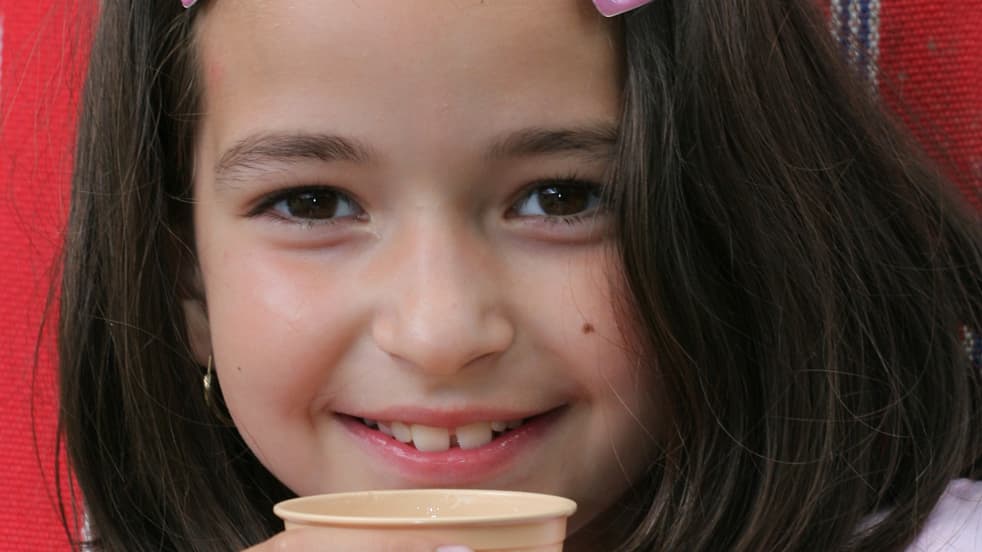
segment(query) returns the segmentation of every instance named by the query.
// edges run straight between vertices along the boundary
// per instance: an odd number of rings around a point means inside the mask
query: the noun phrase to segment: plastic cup
[[[367,540],[382,531],[429,537],[440,543],[466,545],[478,552],[561,552],[565,537],[567,518],[576,511],[576,503],[564,497],[533,493],[506,491],[450,489],[421,489],[354,492],[318,495],[286,500],[274,506],[274,513],[285,521],[286,530],[307,526],[329,527],[340,530],[364,532]]]

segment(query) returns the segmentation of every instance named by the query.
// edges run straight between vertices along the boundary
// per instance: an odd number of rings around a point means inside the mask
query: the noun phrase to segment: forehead
[[[493,125],[513,126],[533,114],[544,119],[578,113],[587,119],[610,113],[619,102],[619,59],[616,28],[612,22],[599,16],[589,0],[252,0],[217,0],[203,7],[196,36],[205,87],[206,114],[216,133],[276,122],[287,127],[329,121],[336,126],[423,122],[432,128],[464,130],[489,123],[478,115],[495,113]],[[405,120],[385,118],[396,111],[408,115]],[[363,107],[360,113],[350,113],[352,104]]]

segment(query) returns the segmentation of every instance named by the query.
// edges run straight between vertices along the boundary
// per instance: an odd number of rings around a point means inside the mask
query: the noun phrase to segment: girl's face
[[[197,46],[204,85],[204,111],[196,147],[194,231],[206,305],[187,303],[189,318],[207,316],[204,324],[190,324],[198,356],[212,354],[227,405],[244,438],[267,468],[298,494],[383,488],[470,487],[528,490],[570,496],[581,505],[573,526],[583,525],[610,507],[650,463],[656,429],[650,379],[622,336],[615,313],[618,261],[612,250],[609,216],[599,207],[598,186],[609,168],[620,103],[619,51],[615,28],[585,0],[275,1],[214,1],[200,15]]]

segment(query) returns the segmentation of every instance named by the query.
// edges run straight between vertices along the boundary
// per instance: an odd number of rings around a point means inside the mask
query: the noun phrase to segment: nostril
[[[500,315],[470,315],[466,309],[462,308],[440,317],[434,312],[411,312],[408,316],[393,312],[379,313],[372,324],[372,337],[379,349],[390,356],[424,372],[436,375],[450,375],[494,357],[507,350],[513,342],[515,331],[509,320]]]

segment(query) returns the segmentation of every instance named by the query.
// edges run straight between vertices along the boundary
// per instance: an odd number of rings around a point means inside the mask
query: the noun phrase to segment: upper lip
[[[412,406],[399,406],[376,410],[353,412],[337,412],[349,416],[377,421],[397,421],[405,423],[425,425],[431,427],[454,428],[478,422],[522,420],[547,413],[559,407],[552,407],[533,409],[505,409],[489,407],[481,407],[451,410],[437,410],[429,408]]]

